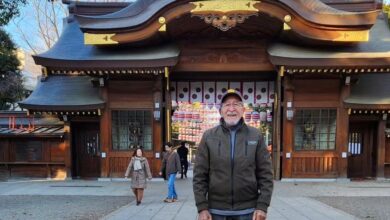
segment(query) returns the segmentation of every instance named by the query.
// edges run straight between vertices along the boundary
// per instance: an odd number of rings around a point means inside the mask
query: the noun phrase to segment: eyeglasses
[[[222,104],[222,108],[228,108],[232,107],[234,108],[238,108],[243,106],[243,103],[241,102],[234,102],[232,103],[224,103]]]

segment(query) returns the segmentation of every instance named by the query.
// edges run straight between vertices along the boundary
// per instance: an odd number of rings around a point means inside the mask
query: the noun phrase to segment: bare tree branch
[[[28,38],[18,22],[12,21],[19,32],[19,33],[21,37],[25,42],[28,46],[30,50],[31,50],[33,54],[38,54],[38,52],[34,46],[32,44],[30,39]]]
[[[29,0],[28,3],[29,11],[21,14],[20,16],[15,23],[19,23],[16,28],[18,37],[23,40],[25,44],[29,48],[23,48],[30,51],[35,54],[40,53],[48,49],[53,46],[60,36],[62,28],[62,18],[68,16],[68,10],[66,5],[62,4],[60,0],[53,1],[43,0]],[[80,1],[99,2],[131,2],[136,0],[82,0]],[[29,29],[25,29],[26,25]]]

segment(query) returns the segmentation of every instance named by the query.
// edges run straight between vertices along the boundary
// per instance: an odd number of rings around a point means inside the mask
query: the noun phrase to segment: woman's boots
[[[136,198],[136,204],[138,207],[141,203],[143,196],[144,190],[142,189],[133,189],[133,192]]]

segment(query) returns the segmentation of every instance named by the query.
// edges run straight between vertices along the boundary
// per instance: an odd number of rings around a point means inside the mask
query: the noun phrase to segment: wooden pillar
[[[284,79],[284,99],[283,103],[284,109],[281,115],[284,117],[282,118],[283,124],[283,177],[286,178],[291,178],[292,176],[292,165],[293,151],[294,145],[293,141],[294,133],[293,135],[294,130],[294,126],[293,119],[291,120],[287,120],[286,113],[287,110],[292,110],[295,112],[293,106],[294,108],[294,87],[292,83],[291,78],[290,76],[286,76]],[[292,106],[288,108],[287,103],[291,102]],[[291,157],[287,158],[286,154],[287,156],[288,153]]]
[[[72,135],[71,130],[70,123],[71,122],[67,121],[65,122],[64,123],[64,130],[65,134],[64,136],[64,140],[65,152],[64,150],[65,156],[65,167],[66,177],[64,178],[72,178],[72,172],[71,174],[72,166],[72,151],[71,147],[72,139]]]
[[[170,75],[168,67],[165,67],[165,80],[166,84],[164,90],[165,90],[164,95],[165,93],[165,104],[166,124],[165,122],[166,128],[166,139],[167,141],[171,141],[171,112],[172,108],[171,105],[170,86],[170,80],[169,75]]]
[[[282,77],[284,74],[284,66],[281,66],[278,72],[276,86],[275,101],[274,99],[275,115],[273,133],[273,143],[274,147],[273,151],[274,157],[273,163],[274,171],[274,178],[278,180],[281,179],[280,172],[280,168],[281,160],[280,162],[281,154],[281,83]],[[276,145],[276,150],[275,148]]]
[[[336,129],[337,134],[336,135],[336,151],[339,157],[338,168],[338,173],[339,171],[338,178],[347,178],[348,164],[348,157],[343,158],[342,155],[348,155],[348,145],[349,123],[349,112],[350,110],[344,107],[344,101],[350,94],[350,85],[345,85],[343,79],[341,82],[341,87],[340,94],[338,111]]]
[[[109,177],[110,173],[109,172],[109,153],[111,146],[111,124],[110,122],[111,118],[109,108],[108,91],[108,87],[104,87],[102,88],[101,89],[101,97],[106,103],[105,107],[103,111],[100,111],[101,116],[100,117],[100,145],[101,153],[106,156],[104,157],[101,156],[101,177]]]
[[[377,145],[377,170],[376,177],[379,178],[384,178],[385,176],[385,157],[386,151],[385,153],[386,143],[386,137],[385,133],[386,125],[386,120],[383,120],[381,119],[378,124]]]
[[[155,105],[154,107],[154,111],[160,111],[160,120],[156,120],[154,117],[153,124],[153,153],[154,151],[153,160],[153,164],[151,165],[152,173],[153,176],[158,176],[159,170],[160,172],[161,162],[161,153],[163,142],[163,128],[162,130],[163,122],[164,112],[162,112],[162,107],[163,95],[162,90],[164,81],[159,77],[155,82],[154,87],[153,93],[154,101],[156,104],[158,101],[159,105],[157,109]],[[160,158],[155,158],[155,153],[160,153]]]

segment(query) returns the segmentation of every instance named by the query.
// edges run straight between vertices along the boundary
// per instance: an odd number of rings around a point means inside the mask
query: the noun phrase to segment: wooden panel
[[[10,171],[11,177],[29,177],[46,178],[47,176],[47,169],[45,165],[25,165],[21,166],[12,166],[10,167]]]
[[[340,81],[331,79],[317,79],[319,80],[309,79],[306,80],[302,79],[293,79],[294,93],[294,102],[305,101],[313,101],[318,102],[322,101],[327,102],[335,102],[337,107],[339,101],[340,87]]]
[[[5,153],[6,155],[7,162],[10,162],[6,171],[12,177],[41,177],[66,178],[65,165],[51,165],[50,162],[64,162],[65,159],[64,152],[57,152],[56,149],[60,148],[61,142],[64,146],[63,141],[55,139],[35,139],[27,138],[29,139],[20,138],[18,139],[7,140],[9,147],[9,152]],[[51,155],[54,155],[54,160],[52,160]],[[0,155],[4,155],[1,151],[0,147]],[[3,139],[2,143],[6,143]]]
[[[303,155],[299,156],[295,155],[292,159],[292,177],[296,178],[305,177],[338,177],[338,156],[314,156]]]
[[[122,157],[109,157],[109,165],[110,171],[109,169],[110,175],[110,177],[116,177],[120,178],[124,177],[128,164],[130,161],[132,154],[128,153],[124,154],[123,153]],[[153,174],[153,170],[152,168],[154,165],[156,159],[154,159],[148,155],[152,155],[152,152],[147,153],[149,154],[144,153],[147,159]]]
[[[110,177],[124,177],[125,172],[127,167],[130,160],[130,157],[110,157],[109,159]]]
[[[43,141],[39,140],[29,140],[23,141],[25,140],[19,140],[17,141],[16,141],[14,146],[15,150],[15,161],[43,161],[44,159],[44,153]]]
[[[0,161],[5,161],[3,162],[9,161],[9,144],[8,140],[0,140]]]
[[[191,71],[189,72],[198,71],[200,72],[205,71],[209,72],[216,71],[222,71],[226,72],[233,71],[274,71],[274,66],[270,63],[266,50],[268,44],[264,41],[259,43],[259,41],[243,41],[245,40],[237,41],[208,41],[203,40],[201,41],[183,41],[181,47],[181,53],[179,62],[174,69],[177,71]]]
[[[385,168],[384,172],[385,178],[390,178],[390,138],[386,138],[386,142],[385,157]]]
[[[339,106],[339,102],[335,101],[321,101],[307,100],[305,101],[294,101],[294,107],[299,108],[336,108]]]
[[[145,108],[153,108],[153,95],[151,91],[153,91],[154,83],[153,81],[110,81],[108,90],[109,102],[109,107],[115,109],[124,109]]]
[[[50,148],[50,161],[55,162],[65,162],[65,143],[62,141],[51,141],[49,142]]]

